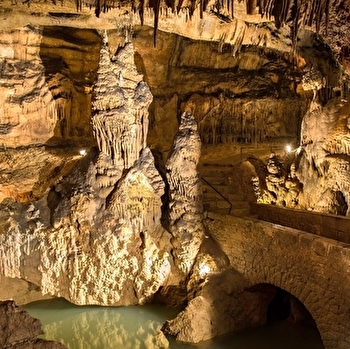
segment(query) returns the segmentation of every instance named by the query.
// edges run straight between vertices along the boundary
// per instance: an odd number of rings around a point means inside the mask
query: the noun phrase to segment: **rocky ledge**
[[[22,308],[16,305],[14,301],[4,301],[0,303],[0,347],[6,349],[6,348],[19,349],[29,349],[33,348],[40,349],[63,349],[67,348],[63,344],[38,338],[39,335],[43,334],[40,320],[33,318]]]

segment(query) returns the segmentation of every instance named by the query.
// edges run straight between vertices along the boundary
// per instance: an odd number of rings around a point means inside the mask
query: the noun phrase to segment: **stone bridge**
[[[250,217],[221,216],[210,212],[208,223],[211,235],[219,244],[229,259],[232,267],[242,274],[247,281],[249,287],[262,284],[270,284],[278,287],[288,292],[302,302],[315,321],[326,349],[350,349],[350,343],[350,248],[350,244],[333,239]]]

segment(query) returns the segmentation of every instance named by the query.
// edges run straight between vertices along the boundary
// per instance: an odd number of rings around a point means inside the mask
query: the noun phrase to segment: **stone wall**
[[[250,208],[252,213],[258,216],[259,219],[278,224],[329,238],[346,243],[350,243],[350,237],[349,226],[350,222],[349,218],[339,216],[301,210],[290,209],[274,205],[250,203]]]

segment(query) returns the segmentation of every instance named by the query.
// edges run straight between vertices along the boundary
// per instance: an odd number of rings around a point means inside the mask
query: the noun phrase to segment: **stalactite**
[[[246,0],[246,4],[247,14],[254,14],[254,13],[256,6],[256,0]],[[227,7],[228,9],[230,5],[230,2],[228,2]]]
[[[345,155],[349,156],[350,154],[350,137],[346,136],[344,137],[343,135],[343,138],[338,138],[332,139],[327,143],[326,144],[325,148],[330,154],[334,155],[338,154],[339,155]]]
[[[210,108],[208,112],[201,113],[198,105],[193,108],[197,110],[196,117],[199,122],[199,133],[203,143],[204,144],[235,142],[250,143],[267,141],[281,134],[288,136],[297,132],[297,122],[292,122],[292,120],[297,120],[299,116],[305,113],[307,108],[307,104],[299,104],[297,100],[292,100],[288,103],[284,103],[280,100],[266,99],[255,100],[248,103],[240,99],[225,99],[219,104]],[[210,97],[204,97],[206,100],[196,98],[196,102],[190,100],[189,103],[207,103],[211,106]]]
[[[274,18],[277,27],[287,23],[296,24],[295,31],[297,32],[301,24],[310,26],[315,25],[316,31],[320,30],[321,23],[324,19],[327,27],[329,16],[329,10],[330,6],[336,6],[336,0],[333,4],[330,0],[312,0],[308,1],[292,0],[246,0],[246,10],[247,14],[253,13],[256,7],[261,15],[269,19]],[[198,8],[201,19],[209,4],[209,0],[190,0],[186,1],[180,0],[167,0],[161,3],[161,0],[141,0],[137,1],[133,0],[128,0],[123,3],[119,0],[112,0],[108,1],[102,0],[87,0],[83,3],[87,6],[94,7],[97,18],[101,12],[106,12],[110,8],[116,8],[125,5],[131,6],[132,11],[139,14],[141,25],[143,25],[146,11],[152,10],[154,19],[154,44],[156,45],[159,17],[162,11],[170,9],[173,14],[178,15],[185,9],[187,20],[191,20],[194,11]],[[218,7],[220,7],[234,19],[234,0],[218,0]],[[82,10],[82,0],[75,1],[77,11]],[[218,9],[218,14],[220,14],[220,9]],[[296,17],[299,20],[295,21]]]
[[[142,76],[137,71],[133,59],[133,47],[131,43],[125,44],[123,48],[119,48],[112,61],[109,57],[109,53],[107,45],[108,39],[105,37],[105,43],[101,50],[100,64],[98,72],[98,78],[94,90],[93,110],[95,110],[92,120],[93,129],[100,151],[111,158],[115,165],[120,164],[121,158],[124,163],[124,168],[130,168],[139,157],[141,150],[146,147],[146,143],[148,128],[148,107],[152,100],[152,96],[147,85],[142,80]]]

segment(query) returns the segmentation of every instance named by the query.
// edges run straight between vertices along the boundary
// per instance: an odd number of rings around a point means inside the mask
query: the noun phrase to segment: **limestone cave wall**
[[[47,12],[32,4],[30,9],[16,14],[8,9],[3,11],[0,44],[0,273],[7,288],[11,281],[14,289],[25,282],[27,287],[19,297],[23,302],[49,296],[61,296],[77,304],[128,305],[149,302],[155,299],[180,304],[195,299],[207,277],[202,263],[211,265],[218,274],[227,271],[230,262],[220,246],[206,242],[210,238],[204,217],[200,176],[201,147],[212,147],[214,156],[218,146],[224,146],[224,153],[248,145],[282,145],[287,139],[296,149],[283,157],[273,153],[267,158],[252,156],[233,167],[239,173],[246,173],[247,178],[235,176],[234,188],[248,185],[250,191],[255,190],[257,200],[288,206],[347,215],[350,196],[347,85],[346,70],[324,39],[310,28],[300,29],[294,42],[288,27],[277,27],[269,20],[246,21],[239,18],[228,23],[214,13],[206,13],[202,22],[199,15],[192,21],[174,20],[172,28],[169,18],[161,18],[155,47],[153,27],[137,25],[129,12],[98,19],[91,16],[91,9],[73,15],[73,9],[62,4],[61,12]],[[238,274],[239,285],[230,294],[239,292],[247,285]],[[240,328],[258,323],[248,318]],[[154,19],[149,12],[144,18],[146,25]],[[223,275],[230,280],[235,271]]]

